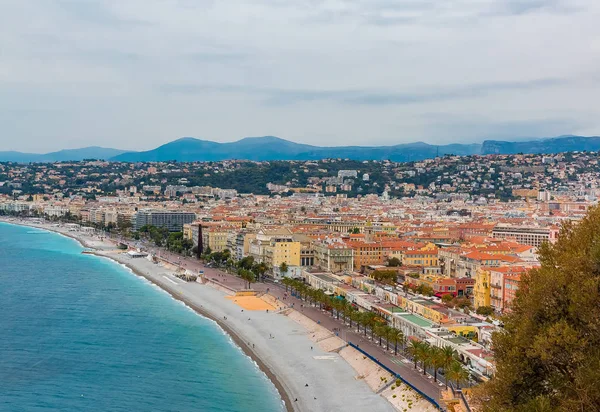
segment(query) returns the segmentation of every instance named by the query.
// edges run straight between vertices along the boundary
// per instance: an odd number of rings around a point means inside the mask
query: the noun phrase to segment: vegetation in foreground
[[[568,223],[563,227],[558,240],[554,245],[544,244],[539,251],[541,267],[531,271],[522,278],[522,284],[513,303],[512,312],[504,318],[504,330],[492,337],[497,368],[495,377],[476,391],[476,396],[482,410],[491,412],[504,411],[508,412],[583,411],[587,412],[600,411],[600,208],[595,207],[578,226]]]

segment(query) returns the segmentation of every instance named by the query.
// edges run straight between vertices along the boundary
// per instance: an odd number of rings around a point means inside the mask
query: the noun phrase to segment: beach
[[[401,410],[406,404],[400,404],[400,393],[396,407],[391,404],[392,377],[379,369],[340,339],[293,309],[253,310],[244,309],[225,289],[195,282],[186,282],[176,277],[174,268],[169,265],[157,264],[145,258],[132,258],[116,249],[115,245],[94,235],[72,230],[66,227],[43,222],[18,221],[3,219],[10,223],[23,224],[57,232],[75,239],[98,256],[105,257],[128,267],[133,273],[151,282],[198,313],[215,321],[247,355],[251,357],[275,385],[289,411],[386,411]],[[267,296],[262,298],[267,307],[278,304]],[[422,409],[415,403],[411,410],[429,410],[424,404]],[[410,404],[419,400],[413,399]]]

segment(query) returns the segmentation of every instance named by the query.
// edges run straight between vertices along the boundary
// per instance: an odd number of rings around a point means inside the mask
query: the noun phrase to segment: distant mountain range
[[[0,152],[0,161],[8,162],[27,163],[32,163],[36,162],[40,163],[45,162],[72,161],[77,161],[87,159],[109,159],[126,152],[127,151],[122,150],[98,147],[85,147],[87,148],[75,149],[70,149],[44,154],[36,154],[11,151]]]
[[[239,159],[259,161],[278,160],[317,160],[327,158],[347,158],[357,160],[388,160],[400,162],[421,160],[449,154],[459,155],[512,154],[520,153],[537,154],[548,154],[572,151],[600,151],[600,136],[591,137],[575,136],[572,135],[518,142],[487,140],[480,144],[466,144],[432,145],[420,142],[387,146],[348,146],[326,147],[301,144],[272,136],[258,137],[248,137],[231,143],[221,143],[188,137],[179,139],[152,150],[139,152],[128,152],[121,150],[96,147],[60,151],[46,154],[35,154],[15,152],[0,152],[0,161],[8,161],[25,163],[35,162],[76,161],[86,159],[99,159],[128,162],[168,161],[173,160],[185,162],[194,161],[216,161],[232,159]]]

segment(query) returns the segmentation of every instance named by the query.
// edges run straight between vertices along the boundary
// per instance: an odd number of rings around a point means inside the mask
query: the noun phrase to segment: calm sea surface
[[[245,356],[213,322],[197,315],[162,291],[110,260],[81,254],[82,248],[73,240],[45,231],[0,223],[0,411],[223,411],[266,412],[283,410],[281,400],[273,385],[249,358]]]

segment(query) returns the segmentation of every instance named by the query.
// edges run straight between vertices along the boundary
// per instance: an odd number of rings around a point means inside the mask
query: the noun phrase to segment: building
[[[513,301],[516,295],[516,292],[519,288],[521,280],[521,273],[517,273],[513,274],[507,274],[504,278],[504,312],[510,312],[510,308]]]
[[[336,239],[325,239],[321,241],[314,242],[313,246],[314,252],[314,264],[324,270],[335,273],[342,272],[352,272],[354,268],[353,249],[345,244],[346,243],[336,241]]]
[[[473,293],[474,301],[474,305],[475,309],[484,306],[490,306],[491,300],[491,280],[490,273],[488,268],[483,267],[479,269],[476,273],[474,289]]]
[[[195,220],[196,217],[194,213],[190,212],[168,211],[152,210],[142,210],[137,212],[134,223],[134,228],[136,231],[146,225],[166,228],[172,232],[182,232],[184,224],[191,223]]]
[[[500,224],[495,226],[492,233],[494,238],[503,239],[513,239],[522,244],[538,247],[544,242],[547,241],[553,243],[557,240],[558,230],[550,227],[519,226],[513,225],[506,225]]]

